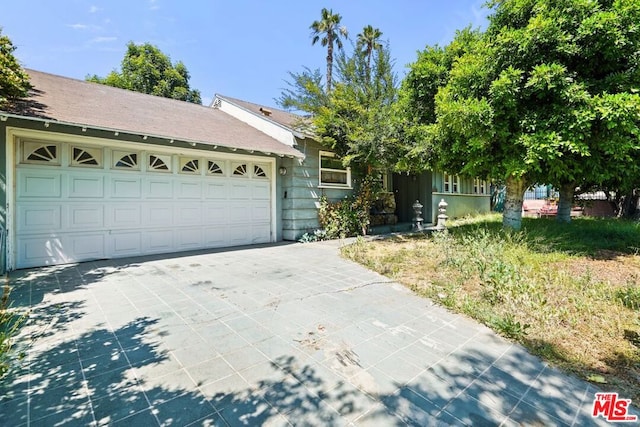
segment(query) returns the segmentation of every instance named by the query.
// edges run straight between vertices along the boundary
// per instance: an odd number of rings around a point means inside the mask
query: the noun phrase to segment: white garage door
[[[110,148],[93,145],[31,140],[16,141],[15,237],[14,254],[16,268],[59,264],[96,259],[113,258],[267,242],[271,241],[271,183],[272,159],[253,157],[215,157],[202,152],[198,155],[165,151],[150,151],[148,146],[131,149],[134,145]]]

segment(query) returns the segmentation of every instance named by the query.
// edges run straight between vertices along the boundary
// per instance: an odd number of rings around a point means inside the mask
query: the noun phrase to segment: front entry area
[[[91,139],[59,138],[52,140],[17,136],[14,140],[15,189],[14,194],[13,238],[9,250],[10,268],[21,268],[111,258],[270,242],[275,234],[272,228],[272,187],[274,160],[267,157],[244,156],[131,143],[100,144]]]

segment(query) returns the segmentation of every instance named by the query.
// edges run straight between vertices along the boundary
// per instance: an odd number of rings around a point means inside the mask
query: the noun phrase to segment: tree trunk
[[[506,180],[506,195],[504,204],[503,221],[503,227],[509,229],[517,230],[521,229],[523,197],[527,186],[524,178],[520,177],[509,176]]]
[[[634,218],[638,216],[638,208],[640,200],[640,189],[634,189],[628,193],[623,196],[621,201],[619,205],[620,207],[619,211],[618,216],[624,218]]]
[[[333,51],[333,40],[329,38],[328,42],[327,53],[327,82],[326,80],[327,86],[327,94],[329,94],[331,90],[332,78],[332,73]]]
[[[571,213],[573,202],[573,198],[575,189],[575,185],[570,183],[568,184],[562,184],[559,189],[559,196],[558,209],[557,214],[556,221],[560,223],[569,223],[571,220]]]

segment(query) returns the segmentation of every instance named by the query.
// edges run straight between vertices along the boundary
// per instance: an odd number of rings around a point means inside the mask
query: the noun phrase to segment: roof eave
[[[46,128],[51,124],[55,124],[79,128],[85,131],[89,129],[93,130],[132,135],[138,135],[144,140],[149,138],[162,139],[166,140],[171,143],[175,141],[181,141],[189,144],[194,147],[198,144],[215,148],[219,147],[233,151],[241,150],[251,153],[258,152],[268,156],[275,155],[280,157],[299,158],[305,158],[304,154],[294,150],[296,154],[277,151],[279,150],[268,151],[257,149],[250,149],[231,146],[227,144],[214,142],[209,142],[198,140],[194,140],[177,137],[173,138],[169,136],[140,132],[133,132],[129,130],[118,129],[85,124],[61,121],[37,117],[25,116],[0,110],[0,122],[5,122],[10,118],[39,122],[43,123]]]

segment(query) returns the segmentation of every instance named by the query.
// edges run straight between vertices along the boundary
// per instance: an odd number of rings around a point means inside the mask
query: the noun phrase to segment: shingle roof
[[[265,119],[276,123],[289,129],[294,132],[301,132],[308,134],[308,130],[310,126],[310,122],[308,118],[283,110],[267,106],[257,104],[226,96],[218,94],[216,94],[216,97],[226,100]],[[264,114],[264,110],[267,110],[268,114]]]
[[[125,133],[145,135],[225,147],[291,156],[304,157],[300,152],[276,140],[254,128],[217,109],[191,103],[149,95],[27,69],[33,88],[28,99],[17,102],[5,111],[10,114],[54,121],[69,124],[116,131]]]

